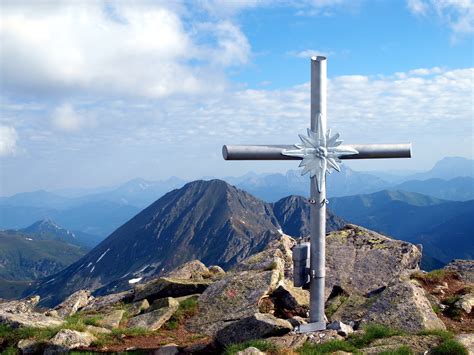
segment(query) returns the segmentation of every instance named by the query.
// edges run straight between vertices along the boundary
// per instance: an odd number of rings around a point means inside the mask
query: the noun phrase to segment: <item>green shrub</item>
[[[430,354],[437,355],[468,355],[468,350],[461,344],[457,341],[453,339],[449,339],[445,341],[444,341],[439,345],[431,350]]]
[[[232,344],[226,347],[224,351],[224,355],[233,355],[240,351],[241,351],[249,347],[254,347],[264,352],[277,351],[278,349],[275,345],[267,342],[263,340],[250,340],[245,342],[237,344]]]
[[[452,339],[453,339],[454,335],[450,331],[439,329],[435,329],[431,330],[424,330],[417,333],[417,335],[433,335],[438,337],[441,338],[442,341],[446,341]]]
[[[385,338],[398,335],[403,335],[404,332],[381,325],[371,324],[364,327],[364,333],[359,335],[359,334],[355,335],[351,334],[348,338],[347,342],[358,348],[360,348],[370,344],[372,342],[377,339]]]

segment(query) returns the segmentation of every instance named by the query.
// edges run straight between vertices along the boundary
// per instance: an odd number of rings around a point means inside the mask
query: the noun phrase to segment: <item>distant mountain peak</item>
[[[76,235],[71,231],[60,226],[51,219],[46,218],[36,222],[25,228],[18,230],[21,232],[32,236],[36,239],[51,239],[65,241],[63,242],[75,243]]]

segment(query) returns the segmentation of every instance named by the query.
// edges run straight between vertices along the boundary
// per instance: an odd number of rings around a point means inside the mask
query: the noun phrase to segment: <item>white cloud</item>
[[[62,131],[71,132],[79,130],[85,123],[85,119],[79,113],[75,111],[72,105],[68,103],[65,103],[55,108],[52,114],[52,123],[54,127]]]
[[[408,0],[407,4],[410,11],[415,14],[423,16],[434,15],[438,17],[449,26],[455,35],[470,34],[474,32],[474,4],[473,0]]]
[[[5,156],[14,155],[17,149],[18,135],[14,127],[7,126],[3,125],[0,125],[0,157]]]
[[[42,2],[23,4],[6,3],[2,5],[2,20],[0,24],[0,40],[2,47],[0,54],[2,89],[23,94],[32,93],[37,95],[79,93],[83,95],[124,95],[160,98],[175,94],[194,94],[218,90],[224,86],[224,67],[246,63],[250,52],[250,45],[238,27],[227,21],[207,22],[203,27],[198,23],[184,25],[179,11],[161,4],[143,3],[148,6],[113,1],[113,8],[104,8],[105,1],[81,3],[61,2],[49,5]]]
[[[415,75],[424,76],[429,75],[442,73],[442,69],[438,67],[434,67],[432,68],[420,68],[411,70],[407,73],[410,75]]]
[[[327,57],[334,54],[333,52],[329,51],[324,51],[313,49],[305,49],[307,50],[299,51],[293,51],[286,53],[289,55],[297,57],[306,59],[310,58],[314,56],[322,56]]]

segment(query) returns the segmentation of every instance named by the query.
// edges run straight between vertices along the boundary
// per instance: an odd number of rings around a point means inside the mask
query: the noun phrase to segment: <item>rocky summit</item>
[[[133,349],[165,354],[211,353],[250,354],[324,353],[328,349],[367,354],[391,353],[442,354],[466,354],[472,343],[474,329],[472,309],[473,284],[452,268],[426,273],[419,270],[421,255],[417,247],[408,243],[391,239],[355,225],[347,225],[342,230],[329,233],[327,237],[327,252],[328,256],[326,294],[327,331],[299,334],[298,327],[308,322],[309,293],[306,289],[294,287],[291,278],[293,271],[291,252],[297,241],[284,233],[268,242],[264,249],[241,260],[225,271],[217,266],[207,266],[199,260],[189,261],[157,278],[135,284],[132,290],[100,296],[92,296],[89,290],[78,290],[53,309],[37,308],[39,297],[0,303],[0,322],[3,326],[0,336],[0,350],[15,347],[23,352],[63,353],[75,349],[92,351],[119,352]],[[469,272],[469,263],[462,263],[463,273]]]
[[[290,233],[296,237],[308,235],[309,206],[303,197],[291,197],[274,204],[267,203],[220,180],[192,182],[179,189],[170,192],[145,209],[113,233],[105,240],[85,256],[62,271],[45,279],[28,290],[25,295],[39,295],[43,298],[40,304],[50,306],[58,304],[74,291],[81,289],[88,289],[98,296],[132,288],[135,283],[141,283],[165,274],[183,263],[197,259],[208,265],[216,265],[226,270],[231,268],[247,257],[263,250],[272,240],[276,240],[284,233]],[[328,230],[336,230],[343,226],[344,222],[328,212]],[[292,206],[297,200],[297,207]]]

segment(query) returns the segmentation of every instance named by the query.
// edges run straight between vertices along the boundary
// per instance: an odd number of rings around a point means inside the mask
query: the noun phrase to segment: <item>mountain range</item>
[[[169,191],[183,186],[186,181],[175,177],[166,180],[153,182],[142,179],[134,179],[120,186],[89,189],[59,190],[53,192],[41,191],[22,193],[7,197],[0,197],[0,229],[15,229],[24,228],[41,219],[49,218],[68,229],[77,232],[81,232],[94,236],[96,245],[122,224],[127,221],[148,205]],[[343,165],[341,173],[333,174],[328,179],[328,197],[338,197],[371,193],[387,189],[415,192],[447,200],[462,201],[474,199],[474,183],[473,160],[455,157],[441,159],[429,172],[396,176],[373,172],[357,172]],[[261,174],[249,173],[239,177],[226,177],[224,180],[268,202],[273,202],[290,195],[308,196],[308,177],[302,177],[298,171],[289,171],[285,174]]]
[[[226,269],[231,267],[246,257],[260,251],[272,240],[289,231],[306,235],[308,231],[309,210],[303,197],[289,197],[274,204],[267,203],[221,180],[200,181],[187,183],[183,188],[171,191],[145,209],[119,228],[85,256],[62,271],[43,280],[43,282],[29,290],[30,293],[39,294],[45,304],[55,304],[71,292],[83,288],[95,289],[98,295],[130,287],[131,282],[160,275],[187,261],[197,259],[209,265],[216,264]],[[346,223],[328,212],[327,231],[340,229]]]
[[[448,201],[416,193],[403,191],[391,191],[385,190],[371,194],[342,197],[330,199],[329,205],[334,213],[352,223],[358,224],[395,238],[423,245],[425,260],[431,258],[445,264],[454,259],[474,259],[474,242],[472,234],[474,227],[474,200],[466,201]]]

